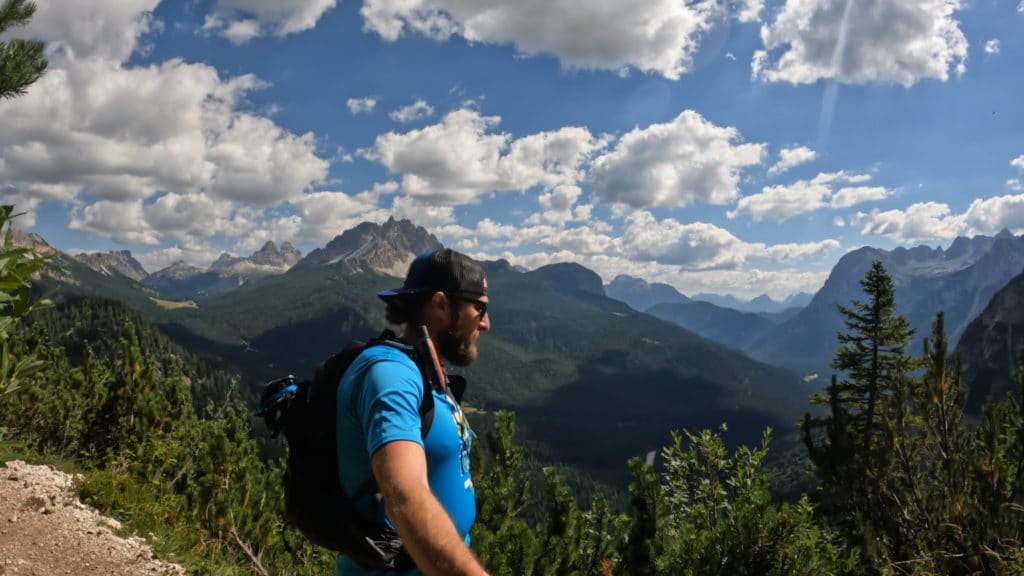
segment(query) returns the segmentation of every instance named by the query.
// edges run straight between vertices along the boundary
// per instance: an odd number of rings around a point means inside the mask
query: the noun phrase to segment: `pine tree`
[[[861,283],[867,301],[854,300],[850,307],[839,305],[847,331],[837,334],[840,343],[831,365],[843,374],[840,378],[834,377],[825,394],[815,394],[811,404],[827,406],[828,413],[819,417],[805,416],[802,429],[811,460],[822,483],[819,494],[824,510],[834,516],[849,534],[861,534],[860,543],[867,547],[869,557],[877,553],[887,557],[888,549],[871,550],[876,539],[867,537],[867,532],[876,533],[894,548],[901,549],[900,532],[890,512],[893,501],[890,480],[895,467],[907,467],[912,458],[907,452],[915,448],[906,442],[908,426],[913,425],[907,402],[911,388],[911,372],[919,365],[906,351],[913,332],[905,318],[896,314],[894,285],[881,262],[875,261]]]
[[[0,42],[0,98],[12,98],[24,94],[29,86],[40,78],[48,66],[43,54],[43,43],[16,38]],[[0,36],[14,27],[26,25],[36,10],[36,3],[26,0],[5,0],[0,7]]]

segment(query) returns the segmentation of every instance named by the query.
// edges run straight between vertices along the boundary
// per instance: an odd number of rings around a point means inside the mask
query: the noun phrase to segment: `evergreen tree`
[[[919,365],[906,351],[913,332],[905,318],[896,314],[893,282],[881,262],[876,261],[860,283],[867,298],[853,301],[850,307],[839,305],[847,331],[837,334],[840,343],[831,365],[842,373],[840,378],[834,377],[826,392],[812,397],[812,404],[827,406],[824,416],[805,415],[802,426],[803,438],[821,484],[819,494],[824,511],[834,517],[843,529],[865,547],[867,557],[888,556],[890,546],[898,550],[904,547],[893,509],[891,478],[895,468],[903,467],[905,476],[912,457],[907,453],[915,448],[907,443],[907,431],[913,424],[907,401],[911,391],[911,373]]]
[[[43,55],[43,43],[16,38],[0,42],[0,98],[11,98],[24,94],[27,88],[42,76],[47,67],[47,62]],[[36,3],[26,0],[5,0],[0,7],[0,36],[14,27],[26,25],[36,10]]]

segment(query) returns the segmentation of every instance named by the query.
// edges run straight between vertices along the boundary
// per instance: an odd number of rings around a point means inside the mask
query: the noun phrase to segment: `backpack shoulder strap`
[[[363,345],[356,356],[364,350],[373,346],[389,346],[406,354],[416,365],[420,372],[424,390],[423,398],[418,411],[421,421],[421,439],[425,441],[433,422],[435,403],[430,382],[414,348],[407,343],[401,340],[391,330],[385,330],[382,334]],[[357,501],[377,491],[377,483],[372,474],[368,477],[352,495],[352,500]]]

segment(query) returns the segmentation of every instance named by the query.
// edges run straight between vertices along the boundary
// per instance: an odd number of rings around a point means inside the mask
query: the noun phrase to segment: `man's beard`
[[[477,356],[477,348],[475,344],[474,338],[470,335],[461,336],[453,330],[447,330],[438,336],[438,346],[440,355],[450,363],[456,366],[467,366],[474,362]]]

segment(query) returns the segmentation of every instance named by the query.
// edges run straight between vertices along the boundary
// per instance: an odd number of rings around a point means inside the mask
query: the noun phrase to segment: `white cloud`
[[[120,63],[126,60],[139,46],[139,39],[148,32],[159,27],[151,14],[161,0],[108,0],[101,2],[87,2],[72,0],[36,0],[37,10],[23,33],[27,36],[39,38],[47,42],[49,48],[67,52],[68,60],[98,58]]]
[[[816,156],[816,152],[804,146],[799,146],[791,148],[786,148],[779,151],[779,161],[768,169],[768,174],[772,176],[783,173],[794,167],[814,160]]]
[[[1017,9],[1018,13],[1020,13],[1024,14],[1024,0],[1023,0],[1018,4]]]
[[[376,33],[388,41],[394,41],[406,34],[418,34],[444,41],[457,34],[472,42],[514,45],[517,51],[526,55],[548,54],[557,57],[564,67],[571,68],[619,71],[627,67],[676,79],[690,68],[701,37],[724,13],[722,4],[716,0],[698,0],[687,2],[672,0],[650,0],[638,3],[630,0],[603,0],[588,2],[584,6],[573,0],[529,0],[521,2],[508,2],[500,0],[366,0],[361,10],[365,29]],[[749,19],[759,3],[755,0],[744,1],[741,17]]]
[[[344,231],[364,221],[379,222],[385,221],[389,215],[388,211],[378,208],[376,201],[381,191],[379,189],[351,196],[345,193],[332,191],[308,193],[289,202],[297,209],[296,217],[278,221],[279,228],[286,222],[296,243],[307,243],[322,244]],[[386,186],[387,190],[393,190],[391,186]]]
[[[243,44],[256,37],[266,35],[273,35],[279,37],[312,29],[323,15],[337,4],[337,0],[217,0],[210,14],[206,17],[202,30],[223,35],[235,44]]]
[[[118,202],[102,200],[89,205],[79,207],[71,211],[69,229],[96,233],[110,238],[122,244],[137,244],[154,245],[159,243],[159,236],[144,223],[141,200]]]
[[[737,20],[744,23],[755,22],[760,21],[760,13],[764,7],[764,0],[740,0],[738,3]]]
[[[790,243],[767,246],[755,244],[751,255],[766,257],[776,263],[782,263],[809,257],[838,249],[841,243],[833,239],[827,239],[818,242],[802,243]]]
[[[761,27],[761,36],[765,49],[755,52],[752,62],[752,75],[769,82],[812,83],[825,78],[853,84],[875,82],[911,85],[926,77],[947,81],[951,69],[960,75],[965,69],[968,43],[953,14],[961,7],[961,0],[862,0],[854,2],[846,0],[788,0],[772,22]]]
[[[1000,39],[989,39],[985,44],[984,48],[984,52],[989,55],[996,55],[1000,53]]]
[[[469,203],[486,193],[509,190],[524,190],[537,186],[552,187],[562,184],[572,184],[582,177],[582,164],[596,151],[606,145],[606,140],[595,138],[584,128],[567,127],[556,131],[540,133],[513,140],[510,135],[490,132],[501,120],[494,116],[483,116],[475,110],[461,109],[447,114],[439,123],[402,134],[391,132],[378,136],[373,151],[363,151],[362,156],[381,162],[391,173],[402,174],[402,191],[420,201],[439,205]]]
[[[643,261],[649,261],[678,266],[688,270],[738,268],[746,259],[749,249],[742,241],[724,229],[708,223],[694,223],[684,224],[672,219],[658,221],[649,212],[639,211],[630,216],[627,227],[621,239],[623,252],[628,258]]]
[[[555,225],[562,224],[576,220],[585,220],[589,218],[592,207],[588,205],[577,206],[576,203],[583,193],[582,189],[578,186],[572,185],[561,185],[539,194],[538,201],[541,210],[533,214],[525,220],[525,224],[542,224]]]
[[[428,104],[425,100],[417,99],[414,103],[400,108],[391,112],[388,117],[397,122],[407,123],[433,116],[434,112],[434,108]]]
[[[152,273],[163,269],[179,261],[183,261],[191,265],[206,269],[223,251],[211,246],[200,244],[187,246],[176,246],[144,252],[133,252],[133,257],[142,265],[144,269]]]
[[[1010,161],[1010,166],[1016,168],[1021,171],[1024,171],[1024,154]]]
[[[1012,178],[1007,180],[1005,184],[1008,189],[1015,191],[1024,191],[1024,181],[1016,178]]]
[[[919,242],[952,239],[959,235],[965,223],[965,215],[954,215],[947,204],[931,202],[912,204],[904,210],[893,210],[881,212],[876,209],[863,216],[864,226],[860,233],[864,235],[883,235],[901,242]]]
[[[431,229],[446,225],[455,223],[454,207],[448,206],[437,206],[425,205],[408,196],[396,196],[393,201],[390,214],[399,219],[407,219],[420,226]]]
[[[749,216],[755,221],[770,219],[781,222],[799,214],[813,211],[826,206],[831,190],[828,183],[816,180],[801,180],[789,185],[783,185],[764,187],[760,193],[744,197],[739,200],[736,209],[727,213],[729,218],[745,215]]]
[[[377,99],[374,97],[366,97],[362,98],[349,98],[346,103],[350,111],[354,116],[362,113],[371,113],[374,109],[377,103]]]
[[[762,144],[744,144],[736,128],[716,126],[693,111],[686,110],[669,123],[651,125],[643,129],[637,128],[624,135],[612,150],[596,158],[591,165],[590,183],[592,192],[604,202],[627,204],[636,208],[657,206],[680,207],[694,203],[723,204],[733,201],[739,193],[738,186],[741,169],[761,162],[766,147]]]
[[[174,60],[146,67],[126,68],[108,60],[77,60],[51,70],[19,99],[0,101],[0,117],[5,118],[5,128],[0,133],[0,186],[11,186],[24,195],[43,200],[70,200],[85,190],[94,198],[116,201],[144,199],[162,191],[186,194],[206,189],[212,195],[251,203],[271,203],[301,194],[304,189],[326,177],[328,162],[316,156],[313,134],[297,136],[287,132],[268,119],[239,111],[238,106],[246,93],[263,85],[252,75],[222,80],[213,67]]]
[[[1005,228],[1018,232],[1024,229],[1024,194],[1018,195],[1008,195],[974,200],[965,213],[966,224],[971,228],[968,234],[994,234]]]
[[[837,209],[849,207],[865,202],[886,199],[889,195],[889,191],[883,187],[871,187],[861,186],[859,187],[844,187],[837,191],[832,197],[830,206]]]
[[[832,222],[834,226],[839,227],[843,227],[847,224],[842,216],[837,216],[833,218]]]
[[[745,215],[750,216],[755,222],[769,219],[781,222],[797,215],[817,210],[827,206],[834,208],[845,208],[862,202],[884,198],[889,194],[884,187],[845,187],[833,193],[833,186],[838,183],[858,183],[870,179],[869,175],[852,175],[841,171],[832,173],[821,173],[811,180],[800,180],[791,184],[765,187],[760,193],[744,197],[740,199],[735,210],[726,213],[729,218]]]

